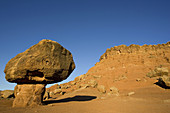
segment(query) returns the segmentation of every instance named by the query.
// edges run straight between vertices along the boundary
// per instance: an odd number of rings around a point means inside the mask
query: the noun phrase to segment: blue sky
[[[44,39],[50,39],[58,42],[67,49],[72,52],[74,60],[76,64],[76,68],[70,76],[65,82],[72,80],[77,76],[84,74],[97,62],[98,62],[100,57],[106,50],[108,48],[119,45],[124,44],[128,45],[133,44],[137,44],[141,45],[146,44],[152,44],[165,43],[170,40],[170,0],[0,0],[0,79],[0,90],[9,89],[13,89],[16,84],[11,84],[5,80],[5,75],[3,71],[7,63],[11,58],[24,51],[41,40]]]

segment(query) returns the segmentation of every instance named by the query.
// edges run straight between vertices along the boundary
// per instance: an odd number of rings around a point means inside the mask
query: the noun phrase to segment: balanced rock
[[[42,101],[45,87],[46,84],[59,82],[66,79],[71,73],[74,69],[75,68],[75,64],[73,60],[72,54],[66,49],[58,43],[54,41],[45,39],[36,44],[31,47],[24,52],[19,54],[10,60],[7,64],[4,71],[6,75],[5,77],[7,81],[11,82],[16,83],[18,84],[15,92],[17,92],[16,97],[13,104],[14,107],[30,106],[35,105],[40,105]],[[21,100],[25,102],[22,104]]]

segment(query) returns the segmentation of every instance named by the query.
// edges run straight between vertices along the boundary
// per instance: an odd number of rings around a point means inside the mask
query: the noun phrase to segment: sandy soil
[[[170,113],[170,89],[164,89],[154,84],[150,86],[136,89],[132,90],[124,90],[120,93],[121,95],[117,97],[115,96],[108,96],[100,94],[94,89],[82,89],[55,99],[51,99],[44,102],[45,105],[40,106],[36,107],[18,108],[14,108],[10,107],[12,106],[13,99],[0,99],[0,113]],[[132,91],[136,93],[128,97],[127,94]]]

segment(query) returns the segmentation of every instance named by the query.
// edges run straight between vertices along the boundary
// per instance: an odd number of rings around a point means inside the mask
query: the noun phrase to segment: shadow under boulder
[[[170,77],[168,76],[165,76],[161,77],[157,80],[159,81],[155,83],[157,85],[165,89],[170,89]]]
[[[87,96],[81,95],[77,95],[77,96],[66,98],[58,100],[47,100],[43,102],[45,105],[56,103],[61,103],[75,101],[90,101],[97,98],[96,96]]]

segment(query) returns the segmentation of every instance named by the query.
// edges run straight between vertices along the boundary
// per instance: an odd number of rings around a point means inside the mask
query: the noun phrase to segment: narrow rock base
[[[20,107],[35,106],[42,105],[43,97],[43,96],[45,92],[45,86],[47,85],[43,84],[19,84],[17,85],[16,85],[14,90],[15,100],[13,102],[13,107]]]

